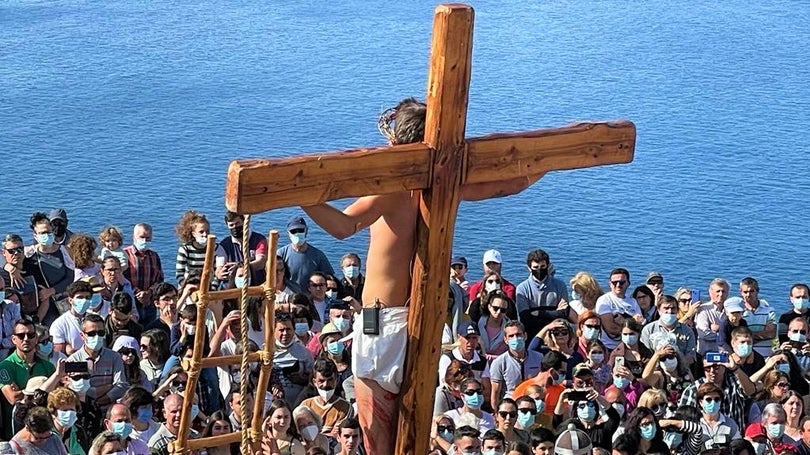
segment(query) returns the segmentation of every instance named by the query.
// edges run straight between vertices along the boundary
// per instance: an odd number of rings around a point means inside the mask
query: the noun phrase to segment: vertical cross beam
[[[408,326],[409,335],[405,374],[399,410],[399,418],[396,454],[424,454],[428,452],[428,442],[431,426],[435,382],[443,324],[446,318],[449,281],[447,270],[450,258],[457,210],[460,200],[460,190],[466,152],[465,131],[471,64],[472,33],[474,13],[469,5],[449,4],[436,7],[433,30],[427,92],[427,108],[425,141],[431,149],[432,167],[431,181],[421,196],[416,252],[412,272],[412,284]]]

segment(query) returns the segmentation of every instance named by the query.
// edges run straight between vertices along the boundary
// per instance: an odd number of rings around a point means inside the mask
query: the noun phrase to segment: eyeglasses
[[[601,329],[601,327],[600,325],[584,324],[584,328],[585,327],[593,329]]]
[[[22,340],[32,340],[36,338],[37,338],[37,336],[36,332],[25,332],[21,333],[15,333],[14,335],[18,338]]]
[[[578,410],[579,409],[584,409],[594,406],[589,402],[582,402],[577,405]]]
[[[721,398],[719,397],[704,397],[704,399],[703,400],[708,403],[712,403],[716,402],[719,403],[721,402]]]
[[[506,307],[490,306],[493,312],[497,313],[506,312],[507,308]]]
[[[663,284],[663,280],[651,279],[653,280],[649,280],[647,283],[651,285],[661,285]]]
[[[682,298],[677,300],[679,301],[677,302],[682,303],[688,303],[692,300],[689,298]]]
[[[301,234],[306,232],[306,230],[304,229],[300,229],[294,229],[289,231],[289,233],[294,234]]]
[[[780,382],[775,385],[776,387],[784,389],[788,389],[789,388],[789,384],[785,382]]]
[[[30,427],[26,427],[26,428],[29,432],[33,438],[33,439],[41,441],[49,439],[53,434],[54,433],[48,432],[46,436],[42,436],[41,432],[39,435],[34,432]]]
[[[437,432],[441,433],[448,432],[454,432],[455,430],[454,426],[450,425],[437,425]]]
[[[517,417],[517,412],[515,411],[498,411],[498,415],[499,414],[501,418],[506,419],[507,417],[513,419]]]
[[[103,338],[106,334],[106,331],[104,330],[96,330],[92,331],[84,332],[86,336],[91,337],[98,336],[102,336]]]
[[[555,336],[568,336],[569,334],[570,333],[566,330],[552,330],[550,333]]]
[[[139,346],[141,350],[148,350],[150,346],[145,344],[140,344],[140,346]]]
[[[321,288],[326,286],[326,283],[315,283],[311,282],[308,284],[312,287],[317,288]]]
[[[624,285],[628,283],[627,282],[626,280],[616,280],[614,281],[610,281],[610,284],[616,287],[619,287]]]
[[[17,247],[13,248],[4,248],[7,253],[11,255],[20,254],[22,254],[24,251],[24,247]]]
[[[807,335],[807,330],[803,329],[793,329],[795,330],[790,330],[790,333],[798,333],[803,335]]]
[[[518,411],[519,412],[523,414],[527,414],[536,415],[537,411],[536,412],[536,407],[531,407],[533,408],[519,408]]]
[[[463,394],[468,396],[472,396],[483,393],[481,389],[469,389],[462,392]]]

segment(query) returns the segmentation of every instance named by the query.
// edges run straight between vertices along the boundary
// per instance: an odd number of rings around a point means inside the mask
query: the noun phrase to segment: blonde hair
[[[604,293],[595,277],[591,274],[584,271],[579,271],[569,282],[572,291],[574,291],[575,285],[578,290],[582,302],[591,306],[595,305],[596,300]]]
[[[666,404],[668,401],[666,395],[662,389],[651,388],[642,393],[640,397],[638,402],[637,407],[646,407],[651,409],[656,405],[654,404],[662,403]]]
[[[101,230],[98,236],[98,239],[102,244],[108,241],[117,241],[120,247],[123,243],[123,236],[122,232],[118,227],[114,226],[107,226]]]
[[[568,348],[573,347],[577,342],[577,337],[568,321],[562,318],[558,318],[552,322],[560,321],[564,323],[567,331],[568,329]],[[548,347],[552,348],[557,347],[561,347],[557,342],[556,337],[552,338],[551,330],[546,330],[546,331],[542,339]]]
[[[95,240],[89,235],[82,233],[76,233],[69,239],[67,246],[68,251],[77,268],[83,269],[93,266],[95,255],[95,250],[97,245]]]
[[[193,228],[195,224],[204,224],[210,228],[210,224],[205,215],[199,212],[190,209],[183,214],[175,229],[175,231],[182,244],[190,243],[193,239]]]

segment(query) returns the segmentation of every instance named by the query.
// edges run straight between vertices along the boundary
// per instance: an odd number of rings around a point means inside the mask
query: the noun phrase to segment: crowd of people
[[[286,225],[287,242],[277,250],[277,269],[266,271],[268,240],[257,232],[244,232],[244,217],[227,211],[220,227],[229,230],[217,246],[211,289],[224,289],[265,282],[266,273],[276,273],[275,327],[264,327],[265,299],[251,298],[248,307],[248,345],[242,346],[238,301],[210,301],[201,333],[196,332],[196,301],[211,223],[201,212],[185,212],[176,227],[179,244],[171,283],[158,254],[150,248],[152,229],[148,223],[135,224],[128,243],[119,227],[107,226],[94,235],[71,232],[65,210],[33,213],[28,234],[7,233],[2,239],[4,263],[0,276],[2,323],[0,360],[0,454],[166,454],[178,434],[183,400],[191,400],[191,439],[238,432],[256,400],[263,400],[263,452],[269,454],[365,454],[356,402],[352,357],[358,352],[352,335],[363,303],[364,277],[360,255],[350,252],[335,261],[307,240],[307,220],[295,216]],[[630,273],[621,267],[610,271],[605,292],[594,275],[581,271],[566,282],[557,277],[551,259],[543,249],[528,252],[525,263],[528,276],[515,285],[502,275],[502,255],[494,249],[483,252],[480,264],[483,276],[475,282],[466,257],[453,257],[449,269],[449,295],[437,375],[430,448],[433,454],[689,454],[810,454],[810,421],[803,412],[808,403],[810,288],[796,283],[787,290],[792,309],[780,316],[760,295],[757,280],[748,276],[733,285],[721,277],[711,281],[705,290],[681,287],[667,293],[663,275],[651,271],[638,286],[631,285]],[[192,356],[195,337],[202,336],[204,358],[262,350],[268,329],[274,341],[273,367],[265,396],[253,396],[259,379],[259,363],[250,364],[248,396],[239,395],[240,370],[237,365],[203,369],[195,390],[186,390],[187,377],[180,360]],[[236,445],[201,450],[212,455],[240,452]],[[241,243],[248,238],[247,268]]]

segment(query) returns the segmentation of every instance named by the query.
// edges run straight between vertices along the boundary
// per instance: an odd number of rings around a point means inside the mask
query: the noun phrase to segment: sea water
[[[581,269],[594,273],[604,285],[612,267],[628,267],[634,286],[652,269],[663,272],[669,292],[682,285],[705,288],[714,276],[726,277],[735,286],[745,275],[759,278],[762,296],[784,311],[791,282],[808,281],[808,142],[805,134],[810,126],[810,4],[784,1],[707,3],[678,1],[620,2],[475,1],[476,17],[467,135],[564,125],[577,120],[631,119],[638,127],[636,154],[632,164],[551,173],[521,194],[502,199],[460,205],[453,254],[469,258],[471,278],[479,278],[482,251],[495,247],[503,253],[505,277],[516,283],[526,278],[525,257],[529,249],[544,248],[551,256],[559,277],[566,280]],[[383,144],[375,126],[378,113],[407,95],[424,99],[434,3],[418,0],[408,2],[222,1],[5,1],[0,4],[0,233],[17,232],[32,241],[27,219],[33,211],[66,207],[72,230],[96,234],[106,223],[123,227],[129,243],[133,223],[144,221],[154,224],[154,247],[161,254],[168,277],[172,277],[177,241],[172,229],[184,210],[197,209],[209,215],[214,233],[227,234],[222,217],[226,170],[230,159],[285,156]],[[335,267],[345,251],[365,251],[369,237],[363,233],[338,242],[313,225],[310,243],[326,251]],[[254,230],[284,229],[287,218],[302,211],[291,208],[255,216]]]

